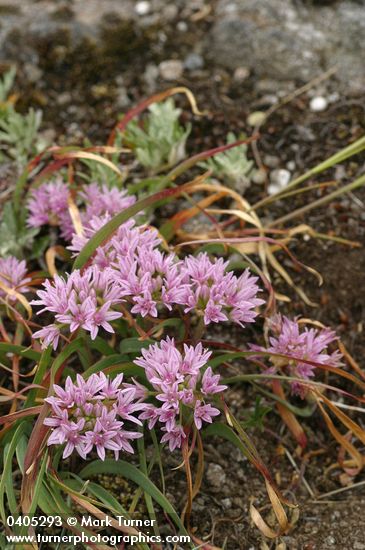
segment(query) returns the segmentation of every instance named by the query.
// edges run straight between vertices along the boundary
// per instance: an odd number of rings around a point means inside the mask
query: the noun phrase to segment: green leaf
[[[129,122],[123,135],[123,139],[126,144],[133,149],[139,162],[148,169],[155,171],[174,165],[186,157],[185,148],[186,142],[191,130],[190,124],[185,128],[179,124],[179,117],[182,111],[175,107],[174,99],[170,98],[165,101],[150,105],[149,112],[144,121],[143,128],[136,119]]]
[[[203,430],[202,434],[204,438],[208,436],[217,436],[222,438],[228,441],[238,448],[242,453],[245,456],[250,460],[250,456],[242,442],[236,433],[228,426],[224,424],[218,422],[214,422]]]
[[[6,513],[5,509],[4,498],[5,490],[9,489],[8,483],[10,478],[12,481],[12,463],[14,454],[16,450],[18,444],[21,438],[28,428],[28,422],[21,422],[15,431],[9,443],[5,445],[3,456],[4,456],[3,469],[1,478],[0,483],[0,514],[1,518],[4,523],[6,522]]]
[[[16,66],[12,65],[9,70],[5,72],[2,76],[0,80],[0,101],[1,103],[5,103],[8,98],[9,93],[11,89],[13,86],[16,74]]]
[[[39,361],[41,357],[41,353],[31,349],[32,348],[27,348],[23,346],[7,343],[2,342],[0,345],[0,353],[6,354],[7,353],[12,353],[21,357],[25,357],[31,359],[35,361]]]
[[[85,479],[87,479],[94,475],[101,474],[115,474],[123,476],[133,481],[134,482],[151,496],[171,518],[179,529],[181,534],[188,535],[183,524],[180,519],[176,511],[167,499],[148,477],[132,464],[122,460],[116,461],[108,459],[104,461],[96,460],[89,464],[80,472],[80,476]],[[189,546],[193,548],[192,544]]]
[[[84,373],[84,377],[88,378],[91,374],[96,373],[101,371],[106,372],[113,377],[113,374],[117,374],[122,372],[128,376],[136,376],[140,377],[145,378],[144,369],[130,362],[121,362],[118,358],[122,356],[114,356],[113,358],[109,357],[94,364]]]
[[[115,354],[115,350],[102,338],[98,335],[94,340],[90,341],[89,345],[90,345],[91,348],[96,350],[100,353],[107,356]]]
[[[141,349],[149,347],[149,345],[153,344],[153,340],[145,340],[141,341],[139,338],[135,337],[136,338],[126,338],[121,341],[120,348],[120,352],[123,354],[136,354],[140,353]]]
[[[148,477],[148,473],[146,456],[144,440],[144,437],[143,437],[137,440],[138,451],[140,459],[140,463],[141,471]],[[152,497],[148,492],[144,491],[144,494],[146,505],[150,518],[153,519],[156,517]],[[157,536],[159,536],[159,531],[158,526],[153,523],[154,531]],[[143,429],[142,432],[143,434]]]
[[[40,360],[38,364],[38,368],[35,374],[33,381],[34,384],[41,384],[42,381],[47,368],[51,362],[51,357],[52,349],[50,346],[45,350],[44,350],[41,356]],[[28,392],[24,407],[26,408],[30,407],[34,405],[36,396],[39,390],[33,389]]]
[[[0,228],[0,255],[5,256],[10,254],[19,257],[24,257],[24,249],[29,249],[33,242],[35,235],[39,232],[39,228],[28,228],[25,224],[25,214],[23,213],[16,212],[11,202],[6,202],[3,209],[3,213]]]
[[[226,362],[241,358],[246,358],[255,355],[255,352],[251,351],[246,351],[248,352],[235,352],[223,353],[209,360],[209,365],[213,367],[216,367]]]
[[[238,146],[222,152],[207,160],[198,164],[200,166],[206,170],[211,170],[213,175],[224,180],[232,186],[236,187],[238,186],[242,191],[250,185],[250,176],[254,162],[247,159],[247,144],[242,144]],[[236,142],[237,138],[234,133],[230,132],[227,137],[227,144],[231,144]],[[242,135],[240,139],[244,138]]]
[[[264,420],[266,415],[272,410],[271,407],[265,406],[261,406],[261,396],[257,396],[256,398],[254,410],[248,420],[244,421],[242,424],[244,428],[258,428],[262,431],[264,428]]]
[[[52,384],[56,373],[58,370],[68,358],[79,350],[84,346],[84,340],[81,336],[66,346],[62,350],[54,361],[51,368],[51,374]]]
[[[28,437],[24,434],[23,434],[20,439],[17,445],[16,450],[16,455],[19,468],[22,474],[24,474],[24,460],[27,448],[28,441]]]
[[[30,508],[27,513],[31,516],[35,514],[37,508],[44,477],[45,476],[46,468],[48,457],[48,451],[46,450],[43,456],[40,467],[32,493],[32,500]],[[24,526],[21,530],[22,534],[27,532],[28,527]]]

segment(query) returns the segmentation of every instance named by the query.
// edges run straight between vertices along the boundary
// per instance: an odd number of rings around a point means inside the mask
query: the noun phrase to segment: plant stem
[[[308,204],[273,221],[268,227],[274,227],[288,221],[313,209],[323,205],[337,197],[342,195],[355,189],[365,184],[365,174],[355,181],[348,184],[327,195],[316,200]]]

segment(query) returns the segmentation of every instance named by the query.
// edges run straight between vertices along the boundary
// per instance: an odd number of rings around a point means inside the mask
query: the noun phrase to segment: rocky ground
[[[277,170],[285,170],[291,177],[299,174],[363,134],[365,126],[365,63],[365,2],[345,0],[183,0],[167,1],[95,0],[36,1],[26,0],[0,0],[0,68],[5,70],[14,61],[18,68],[17,87],[19,108],[38,107],[44,111],[44,132],[48,140],[58,143],[80,143],[85,136],[99,143],[107,136],[118,115],[146,96],[171,86],[188,86],[196,96],[199,106],[210,113],[203,118],[192,117],[186,108],[185,120],[195,119],[189,152],[196,152],[223,143],[228,130],[250,133],[249,115],[253,112],[279,107],[262,129],[256,159],[262,164],[266,177],[247,192],[254,197],[262,195],[264,186],[272,183]],[[336,459],[337,448],[317,415],[306,422],[310,451],[323,450],[305,464],[296,454],[295,444],[280,424],[278,417],[274,416],[263,436],[256,435],[260,451],[271,466],[279,484],[300,502],[300,512],[291,532],[277,543],[264,542],[248,520],[248,509],[251,496],[259,506],[266,503],[262,481],[250,465],[224,443],[208,444],[206,456],[207,466],[203,488],[194,505],[193,523],[201,536],[213,531],[214,543],[230,550],[276,548],[316,550],[346,549],[365,550],[365,533],[362,526],[365,502],[363,486],[324,498],[320,496],[341,487],[339,470],[326,470]],[[295,274],[296,280],[320,306],[314,309],[305,308],[293,294],[290,311],[312,316],[336,328],[358,360],[363,360],[364,344],[363,330],[365,283],[364,277],[365,261],[364,249],[298,239],[294,251],[300,260],[318,269],[325,278],[324,288],[318,289],[307,275]],[[327,231],[365,243],[364,189],[300,220],[323,232]],[[340,167],[329,175],[342,183],[350,182],[364,166],[364,158],[356,158],[345,171]],[[231,400],[238,411],[248,409],[253,398],[245,387],[232,390]],[[185,495],[183,480],[174,474],[174,485],[169,490],[171,500],[180,507]],[[277,216],[304,203],[302,198],[296,204],[280,204],[266,216]],[[302,469],[311,491],[299,482],[295,468],[284,448]],[[308,90],[299,96],[294,91],[309,82]],[[232,338],[232,332],[221,337]]]

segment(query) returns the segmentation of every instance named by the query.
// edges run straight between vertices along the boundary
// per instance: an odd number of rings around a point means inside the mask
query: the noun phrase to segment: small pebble
[[[291,177],[291,173],[288,170],[284,169],[276,169],[271,172],[270,177],[271,183],[277,186],[281,189],[283,189],[287,186],[290,181]]]
[[[254,172],[252,177],[252,181],[257,184],[264,184],[266,180],[266,171],[263,169],[259,169]]]
[[[192,71],[197,70],[203,68],[204,64],[204,60],[201,55],[200,55],[196,53],[191,53],[185,58],[184,62],[184,66],[187,70]]]
[[[232,508],[232,500],[229,498],[226,498],[222,499],[221,503],[224,509],[227,510]]]
[[[281,191],[281,188],[276,184],[269,184],[267,190],[268,194],[271,196]]]
[[[63,92],[59,94],[58,94],[56,98],[57,103],[60,105],[64,105],[71,102],[72,100],[72,95],[68,92]]]
[[[177,24],[177,30],[179,30],[181,32],[186,32],[188,30],[188,26],[186,22],[184,21],[179,21]]]
[[[233,77],[234,81],[235,81],[239,83],[243,82],[249,76],[250,72],[248,68],[246,67],[238,67],[235,71]]]
[[[151,5],[149,1],[145,0],[140,0],[135,6],[135,10],[137,14],[141,16],[146,15],[150,12],[151,8]]]
[[[117,92],[116,103],[119,108],[125,108],[130,105],[130,100],[128,96],[127,89],[122,86],[117,89]]]
[[[163,18],[168,21],[172,21],[173,20],[177,17],[178,13],[178,8],[177,6],[173,4],[168,4],[164,9],[163,14]]]
[[[33,83],[39,81],[43,75],[43,71],[36,65],[30,63],[26,63],[24,66],[24,70],[29,81]]]
[[[226,475],[222,467],[218,464],[211,463],[208,467],[206,475],[207,480],[212,486],[221,488],[224,484],[226,480]]]
[[[264,165],[271,169],[277,168],[279,166],[280,162],[280,158],[276,156],[268,154],[266,154],[263,159]]]
[[[153,90],[155,88],[157,77],[158,79],[159,73],[159,68],[155,65],[151,63],[150,62],[147,66],[143,75],[143,78],[149,88],[149,89]]]
[[[318,97],[313,97],[310,102],[310,110],[314,112],[320,112],[326,110],[326,109],[328,105],[328,101],[325,97],[321,96],[316,96]]]
[[[328,95],[328,101],[329,103],[333,103],[337,102],[340,98],[340,94],[338,92],[334,92]],[[365,549],[365,546],[364,547]]]
[[[264,112],[260,111],[255,111],[250,114],[247,118],[247,123],[252,127],[261,125],[265,120],[266,119],[266,115]]]
[[[160,63],[159,67],[159,71],[161,76],[164,80],[170,81],[180,79],[183,73],[183,65],[181,61],[177,60],[167,60]]]

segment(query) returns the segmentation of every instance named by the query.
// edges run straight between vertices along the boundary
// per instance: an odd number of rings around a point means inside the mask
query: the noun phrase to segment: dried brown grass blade
[[[307,437],[301,425],[295,415],[284,405],[280,402],[276,402],[275,405],[282,419],[299,444],[303,449],[307,446]],[[273,391],[281,400],[286,401],[285,394],[281,385],[280,381],[274,380],[272,384]]]
[[[340,340],[338,344],[341,352],[349,364],[355,371],[359,376],[365,380],[365,372],[359,365],[351,355],[341,341]]]
[[[29,302],[22,294],[18,292],[14,289],[9,287],[1,281],[0,282],[0,288],[4,291],[7,296],[11,297],[15,297],[23,306],[27,312],[28,318],[29,320],[32,316],[32,310],[31,306]],[[6,304],[6,299],[5,302]]]
[[[83,228],[80,212],[76,204],[71,195],[69,195],[68,198],[68,209],[75,231],[75,233],[79,236],[83,236],[84,233]]]
[[[56,245],[49,248],[46,252],[45,257],[47,268],[51,276],[54,277],[57,273],[57,269],[55,263],[56,258],[59,257],[64,260],[69,259],[70,255],[68,251],[64,247],[60,245]]]
[[[362,456],[360,452],[349,442],[347,438],[340,433],[333,423],[331,419],[318,398],[317,403],[327,426],[331,434],[336,440],[348,453],[352,458],[356,466],[354,473],[356,474],[360,472],[363,466],[364,461]]]
[[[206,113],[199,110],[193,93],[186,87],[174,87],[154,95],[144,100],[135,107],[126,113],[126,114],[113,130],[108,140],[108,146],[113,145],[117,131],[123,132],[130,121],[141,113],[154,103],[157,103],[162,101],[173,95],[181,94],[185,94],[191,106],[193,113],[200,116],[206,114]]]
[[[273,539],[288,532],[291,527],[284,508],[279,499],[275,491],[268,481],[269,480],[265,480],[267,492],[276,518],[280,527],[275,531],[267,524],[260,513],[251,502],[250,507],[250,515],[252,520],[261,533],[268,538]]]

